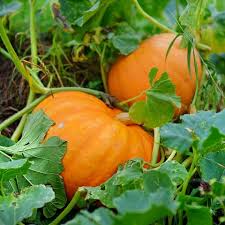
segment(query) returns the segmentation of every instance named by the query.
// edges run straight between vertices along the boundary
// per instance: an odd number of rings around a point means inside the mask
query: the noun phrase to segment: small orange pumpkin
[[[144,91],[149,88],[148,74],[153,67],[157,67],[159,70],[156,79],[158,79],[163,72],[167,72],[169,76],[176,88],[176,94],[181,97],[182,107],[178,113],[181,114],[187,111],[192,101],[192,99],[195,93],[196,83],[196,78],[194,64],[194,56],[191,60],[191,74],[189,73],[187,59],[187,49],[181,48],[180,46],[181,38],[176,39],[166,60],[166,54],[170,44],[176,36],[170,33],[163,33],[158,35],[153,36],[146,40],[132,53],[130,55],[119,58],[117,62],[112,66],[108,76],[108,81],[109,93],[121,101],[127,100],[139,95]],[[196,50],[195,49],[196,63],[197,61],[199,79],[200,81],[202,74],[202,70],[200,58]],[[140,97],[130,103],[132,103],[145,98],[144,94]]]
[[[133,158],[141,158],[149,162],[151,158],[154,138],[137,125],[126,125],[119,121],[116,116],[121,112],[117,109],[111,109],[105,105],[102,101],[91,95],[80,92],[61,92],[48,97],[34,109],[37,110],[42,109],[56,124],[48,131],[46,139],[52,136],[58,136],[68,142],[67,151],[63,159],[64,170],[62,174],[68,198],[71,198],[78,187],[85,186],[95,186],[100,184],[110,178],[117,169],[119,165]]]

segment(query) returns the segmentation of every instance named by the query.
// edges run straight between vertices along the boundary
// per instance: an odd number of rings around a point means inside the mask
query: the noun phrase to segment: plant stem
[[[163,31],[166,32],[177,34],[175,31],[164,25],[152,17],[147,13],[144,10],[138,2],[138,0],[133,0],[134,3],[137,9],[141,15],[145,18],[153,25],[157,27]],[[201,43],[197,43],[196,46],[199,50],[208,51],[212,50],[211,49],[210,47],[206,45]]]
[[[104,66],[104,59],[106,47],[105,43],[103,49],[103,50],[101,54],[100,55],[100,63],[101,75],[104,88],[106,93],[108,93],[107,77]]]
[[[184,160],[182,164],[183,165],[185,165],[183,166],[187,168],[192,162],[193,158],[194,157],[190,156]]]
[[[32,111],[33,109],[34,108],[47,97],[55,93],[56,93],[64,91],[79,91],[83,92],[100,97],[106,95],[104,92],[101,92],[99,91],[86,88],[76,87],[63,87],[61,88],[56,88],[48,89],[48,93],[44,95],[43,95],[24,108],[20,111],[16,113],[4,121],[0,124],[0,132],[16,121],[20,118],[25,114]]]
[[[198,154],[196,149],[193,148],[193,158],[191,166],[188,173],[187,177],[184,182],[182,187],[181,194],[184,195],[186,194],[186,191],[189,183],[192,177],[196,171],[196,168],[195,167],[199,158]],[[183,212],[182,210],[178,213],[179,221],[179,225],[182,225],[183,223]]]
[[[31,50],[32,64],[36,65],[37,63],[38,56],[37,49],[37,43],[36,26],[35,13],[34,0],[31,0],[29,1],[30,5],[30,36],[31,46]]]
[[[37,63],[37,57],[38,59],[37,50],[37,46],[36,29],[35,14],[34,1],[32,0],[29,1],[30,7],[30,34],[31,50],[31,54],[32,68],[34,68]],[[26,122],[26,121],[28,114],[24,114],[19,124],[16,129],[11,138],[13,141],[17,141],[21,135],[22,133],[22,131]],[[29,95],[27,101],[27,106],[33,101],[35,97],[35,93],[30,89]]]
[[[175,156],[177,152],[175,151],[177,150],[173,150],[169,157],[167,158],[166,162],[171,161]]]
[[[13,62],[18,70],[27,81],[29,82],[30,86],[35,92],[43,94],[46,94],[47,92],[46,88],[40,85],[40,83],[35,79],[31,75],[22,63],[16,53],[8,37],[3,24],[3,19],[0,19],[0,35],[3,42]]]
[[[80,199],[81,195],[81,191],[79,191],[79,188],[78,190],[74,195],[72,199],[65,209],[57,216],[55,220],[50,223],[49,225],[55,225],[59,224],[62,220],[74,207],[78,202]]]
[[[190,180],[193,175],[193,172],[194,170],[199,157],[198,158],[198,154],[196,150],[194,148],[193,150],[193,158],[192,163],[190,169],[188,173],[188,175],[183,184],[182,190],[181,193],[185,195],[188,185]]]
[[[16,142],[16,140],[17,142],[22,133],[24,126],[26,122],[27,117],[29,112],[28,112],[24,114],[21,119],[19,124],[18,125],[11,138],[11,140]],[[35,95],[34,94],[31,89],[30,91],[27,102],[26,106],[29,106],[32,102],[34,98]]]
[[[128,99],[120,102],[119,105],[121,105],[121,106],[126,104],[132,101],[134,101],[143,96],[144,96],[144,95],[148,89],[147,89],[143,91],[139,94],[138,95]]]
[[[2,48],[0,46],[0,53],[8,59],[12,60],[11,59],[11,57],[9,53]]]
[[[146,13],[140,5],[138,1],[139,0],[133,0],[133,2],[135,5],[137,9],[143,17],[150,21],[150,23],[161,29],[163,31],[171,33],[175,33],[176,32],[166,26],[162,24],[152,17]]]
[[[154,143],[152,157],[151,164],[154,165],[157,163],[158,156],[160,144],[160,134],[159,127],[155,128],[154,129]]]

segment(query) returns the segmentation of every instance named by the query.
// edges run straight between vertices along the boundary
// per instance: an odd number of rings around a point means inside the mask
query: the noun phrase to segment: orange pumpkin
[[[83,186],[95,186],[100,184],[110,178],[117,169],[119,165],[132,158],[142,158],[146,161],[150,161],[151,159],[154,138],[137,125],[126,125],[119,121],[116,117],[121,110],[108,108],[104,103],[95,97],[81,92],[61,92],[49,97],[39,104],[35,110],[42,109],[56,124],[49,130],[46,138],[53,136],[58,136],[68,142],[67,151],[63,159],[64,170],[62,173],[67,194],[70,199],[78,187]]]
[[[196,83],[196,78],[194,66],[194,56],[191,60],[191,74],[189,73],[187,59],[187,49],[181,48],[180,46],[181,38],[178,38],[171,49],[166,60],[166,53],[169,46],[175,37],[175,35],[170,33],[163,33],[151,37],[143,42],[134,52],[127,56],[119,58],[117,62],[112,66],[108,76],[108,81],[109,93],[121,101],[127,100],[141,94],[145,90],[149,88],[149,83],[148,76],[149,72],[153,67],[157,67],[159,70],[156,79],[158,79],[163,72],[167,72],[170,78],[175,85],[176,89],[176,94],[181,97],[182,107],[178,113],[179,114],[184,113],[188,108],[192,101],[192,99],[195,93]],[[202,71],[200,57],[195,49],[196,60],[198,68],[199,79],[202,75]],[[130,103],[145,99],[145,94]]]

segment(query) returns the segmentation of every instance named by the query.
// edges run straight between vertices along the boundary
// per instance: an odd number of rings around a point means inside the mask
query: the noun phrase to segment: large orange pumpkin
[[[95,186],[100,184],[110,178],[117,169],[119,165],[132,158],[142,158],[146,161],[151,161],[153,142],[153,138],[138,125],[126,125],[119,121],[116,116],[121,110],[108,108],[104,103],[95,97],[81,92],[61,92],[49,97],[39,104],[35,110],[42,109],[56,124],[49,130],[46,138],[53,136],[58,136],[68,142],[67,151],[63,159],[64,170],[62,174],[64,181],[67,194],[70,199],[78,187],[83,186]]]
[[[181,97],[182,107],[179,113],[181,114],[187,110],[192,101],[192,99],[195,93],[196,83],[196,78],[194,64],[194,56],[191,60],[191,74],[189,73],[187,59],[187,49],[186,49],[180,47],[181,38],[178,38],[171,49],[166,60],[166,53],[169,46],[175,37],[175,35],[170,33],[164,33],[153,36],[146,40],[132,53],[130,55],[119,58],[117,62],[112,66],[108,76],[108,85],[110,94],[114,96],[121,101],[127,100],[141,94],[145,90],[149,88],[149,83],[148,76],[149,72],[153,67],[157,67],[159,71],[156,77],[157,80],[163,72],[167,72],[170,78],[175,85],[176,89],[176,94]],[[202,72],[200,57],[195,49],[195,52],[198,69],[199,78],[201,78]],[[132,103],[145,98],[144,94],[140,97],[130,103]]]

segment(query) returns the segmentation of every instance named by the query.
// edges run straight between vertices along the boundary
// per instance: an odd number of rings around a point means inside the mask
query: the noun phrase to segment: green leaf
[[[164,188],[168,195],[173,193],[174,191],[174,186],[170,178],[167,174],[160,171],[149,170],[146,174],[145,172],[143,179],[144,179],[144,190],[148,193],[152,193],[157,192],[160,188]]]
[[[141,225],[146,225],[151,224],[157,221],[166,216],[175,214],[177,209],[177,203],[173,199],[166,191],[163,187],[154,192],[149,194],[139,190],[133,190],[125,192],[124,194],[114,200],[114,204],[119,213],[118,218],[119,224],[123,225],[127,224],[132,225],[140,224]]]
[[[75,22],[75,24],[81,27],[82,26],[96,15],[98,16],[97,19],[98,18],[97,22],[100,24],[101,21],[106,10],[113,1],[116,1],[114,0],[98,0],[93,2],[95,3],[87,10],[83,12],[81,17],[78,18]],[[95,20],[96,27],[97,25],[96,21]],[[96,19],[96,17],[94,18]]]
[[[15,0],[0,0],[0,17],[2,17],[10,14],[18,10],[21,6],[20,2]]]
[[[176,161],[172,160],[164,163],[159,167],[159,171],[163,173],[163,172],[167,174],[175,185],[183,184],[182,183],[187,177],[188,172],[187,171],[185,167],[181,164]]]
[[[119,196],[124,192],[127,190],[130,190],[138,188],[140,189],[143,188],[143,161],[139,160],[129,160],[123,167],[119,167],[117,173],[114,175],[107,181],[101,185],[96,187],[85,187],[85,188],[87,192],[86,200],[100,200],[102,204],[110,208],[113,208],[113,200],[114,198]]]
[[[150,89],[146,91],[147,97],[145,101],[140,101],[132,105],[129,111],[130,116],[133,121],[139,124],[143,124],[146,128],[153,128],[161,126],[168,122],[173,118],[175,107],[181,107],[180,98],[175,95],[175,87],[169,78],[167,73],[163,73],[160,78],[156,81],[154,83]],[[156,73],[151,72],[149,73],[154,77],[150,77],[150,83],[154,78]]]
[[[60,9],[62,13],[71,24],[75,24],[77,19],[81,17],[85,11],[86,11],[93,6],[94,3],[88,0],[81,0],[77,1],[71,0],[59,0],[60,6],[61,7]]]
[[[116,28],[113,32],[108,34],[108,37],[111,41],[113,45],[121,54],[126,55],[130,54],[132,52],[137,48],[139,44],[141,39],[140,35],[137,34],[133,28],[126,23],[119,23],[116,27]]]
[[[187,225],[211,225],[213,224],[212,217],[211,212],[210,214],[210,209],[206,207],[202,206],[192,206],[188,205],[190,206],[186,206],[186,210],[188,222]]]
[[[15,143],[10,139],[9,138],[2,135],[0,135],[0,146],[7,147],[14,145]],[[4,153],[5,152],[0,151],[0,162],[7,162],[11,160],[11,157]]]
[[[18,196],[14,196],[14,193],[9,196],[0,196],[0,224],[5,225],[15,225],[20,222],[24,219],[29,217],[33,214],[33,209],[41,208],[48,202],[52,201],[55,197],[54,193],[50,187],[47,187],[43,185],[38,185],[40,186],[34,186],[24,189]]]
[[[1,182],[8,181],[13,178],[16,178],[16,176],[22,175],[26,173],[31,164],[29,162],[27,159],[22,159],[18,160],[15,160],[7,162],[4,162],[0,163],[0,178]]]
[[[13,145],[16,143],[14,142],[9,138],[2,135],[0,135],[0,146],[8,147]]]
[[[187,5],[185,9],[179,19],[181,25],[186,26],[188,29],[193,30],[200,27],[198,27],[201,22],[202,19],[205,14],[205,11],[204,11],[208,0],[201,0],[203,1],[195,0],[187,0]]]
[[[160,129],[162,145],[176,150],[182,153],[187,151],[193,144],[197,150],[202,154],[206,154],[207,152],[220,150],[224,148],[223,140],[225,139],[225,130],[223,124],[224,119],[225,121],[225,110],[218,113],[208,111],[208,112],[201,111],[195,114],[181,116],[182,122],[183,123],[177,124],[170,123],[164,126]]]
[[[100,200],[106,207],[116,209],[117,214],[113,214],[110,210],[104,208],[96,210],[92,213],[86,211],[82,211],[71,221],[67,223],[67,225],[86,224],[113,225],[137,225],[135,224],[144,225],[148,225],[166,216],[175,214],[179,205],[175,199],[174,201],[174,193],[175,189],[173,184],[166,171],[160,172],[162,171],[143,169],[144,164],[142,160],[129,160],[125,165],[120,167],[114,176],[103,184],[98,187],[85,187],[87,194],[86,200]]]
[[[114,204],[116,208],[118,213],[114,214],[108,209],[104,208],[100,208],[96,210],[92,213],[86,211],[82,211],[72,220],[65,225],[84,225],[88,224],[93,225],[128,225],[148,225],[165,217],[169,215],[175,215],[178,205],[176,201],[169,195],[164,188],[159,188],[156,192],[152,193],[147,193],[143,191],[139,190],[131,190],[124,193],[119,197],[114,199]]]
[[[154,69],[153,67],[149,73],[149,81],[151,86],[155,85],[154,84],[153,82],[158,72],[158,68],[154,67]]]
[[[54,0],[37,0],[39,1],[34,1],[35,16],[36,22],[36,32],[41,33],[45,33],[49,31],[55,23],[54,20],[51,10],[51,5]],[[10,30],[13,32],[26,32],[29,30],[30,12],[30,1],[26,0],[19,0],[21,4],[21,7],[19,11],[15,14],[11,15],[9,19],[10,25]]]
[[[5,151],[3,152],[14,154],[14,159],[19,159],[24,158],[29,160],[32,164],[28,170],[26,175],[21,176],[17,176],[18,187],[22,189],[29,186],[42,184],[51,185],[56,195],[54,200],[46,205],[43,210],[46,217],[50,217],[54,215],[57,209],[63,208],[66,202],[66,198],[63,181],[61,175],[63,169],[62,164],[62,159],[64,155],[66,148],[66,143],[57,137],[53,137],[44,142],[43,141],[45,135],[48,130],[53,123],[44,113],[43,111],[39,111],[34,113],[29,116],[23,132],[22,137],[17,143],[12,146],[8,147],[4,147],[0,146],[0,150]]]
[[[203,179],[206,181],[210,181],[211,179],[215,179],[219,182],[223,182],[223,180],[225,176],[225,151],[220,151],[216,152],[211,152],[205,155],[200,161],[200,168],[202,175]]]
[[[109,209],[105,208],[98,208],[100,209],[96,209],[93,213],[90,213],[87,211],[82,210],[74,219],[66,223],[65,225],[97,225],[95,224],[102,225],[116,225],[113,218],[114,215],[113,214]]]
[[[182,153],[186,152],[191,147],[193,143],[192,136],[191,132],[179,124],[171,123],[169,123],[160,128],[161,142],[162,145],[169,148],[174,149]]]
[[[4,147],[0,146],[0,150],[7,152],[5,153],[22,155],[22,153],[28,149],[33,148],[37,146],[39,146],[40,142],[42,141],[48,130],[53,124],[53,121],[50,120],[43,112],[44,111],[39,111],[29,116],[27,122],[23,131],[22,137],[17,143],[12,146],[8,147]]]

